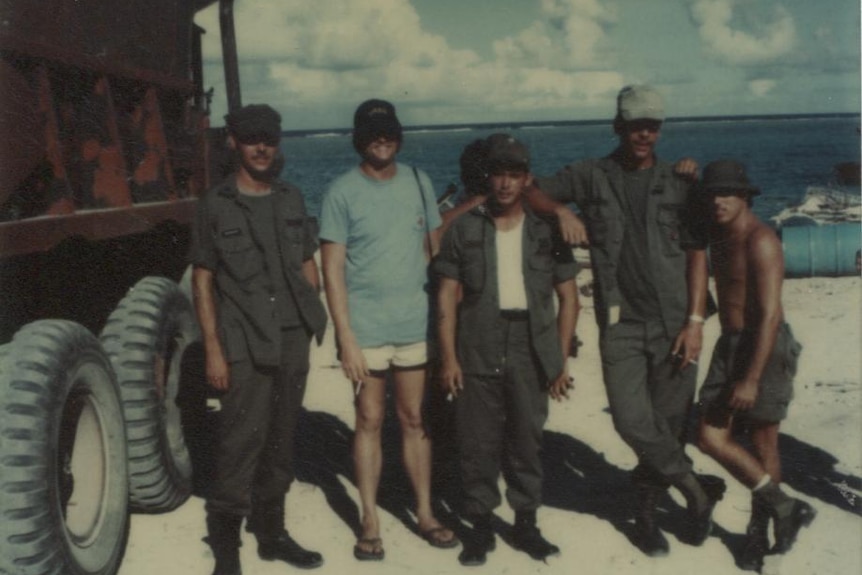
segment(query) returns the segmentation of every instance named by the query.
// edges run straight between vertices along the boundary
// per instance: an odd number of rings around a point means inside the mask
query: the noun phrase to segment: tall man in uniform
[[[684,452],[686,423],[693,400],[707,298],[707,273],[705,239],[698,237],[689,199],[690,180],[676,175],[686,166],[673,167],[657,158],[654,150],[665,115],[662,97],[652,87],[640,85],[624,87],[617,96],[617,113],[613,125],[620,144],[609,156],[572,163],[552,177],[536,179],[539,190],[532,190],[528,198],[537,211],[557,213],[563,224],[566,239],[583,239],[583,223],[562,204],[576,202],[586,223],[595,287],[595,310],[600,332],[600,349],[604,380],[615,428],[640,460],[632,475],[637,497],[635,544],[652,557],[668,554],[669,544],[656,524],[654,515],[658,501],[670,484],[678,488],[686,498],[689,516],[681,538],[693,544],[701,545],[710,532],[712,508],[723,493],[723,484],[704,486],[692,471],[691,461]]]
[[[706,166],[701,188],[711,211],[714,224],[710,238],[710,257],[715,278],[722,334],[715,347],[709,371],[700,391],[701,417],[699,443],[702,450],[714,458],[752,491],[752,514],[739,564],[743,569],[754,570],[761,568],[764,555],[769,551],[768,528],[770,518],[774,519],[774,553],[783,553],[791,547],[800,528],[814,520],[815,511],[809,504],[786,495],[780,488],[781,468],[778,441],[780,421],[786,417],[793,391],[792,384],[801,348],[785,321],[781,302],[784,262],[781,243],[773,230],[761,222],[751,209],[752,198],[760,192],[749,180],[742,165],[734,160],[720,160]],[[744,421],[750,430],[754,453],[748,451],[733,436],[734,421]]]
[[[294,434],[306,386],[311,335],[321,341],[326,325],[326,312],[319,298],[319,274],[313,256],[317,246],[314,222],[307,216],[301,190],[276,178],[281,165],[279,147],[281,128],[279,114],[267,105],[249,105],[227,115],[228,143],[240,162],[236,173],[207,192],[199,201],[191,255],[195,304],[205,346],[207,381],[222,394],[214,477],[206,500],[208,540],[216,560],[214,575],[240,575],[240,529],[243,517],[249,516],[248,528],[257,538],[259,556],[266,560],[283,560],[296,567],[311,568],[323,564],[321,554],[303,549],[284,529],[284,506],[286,493],[293,479]]]

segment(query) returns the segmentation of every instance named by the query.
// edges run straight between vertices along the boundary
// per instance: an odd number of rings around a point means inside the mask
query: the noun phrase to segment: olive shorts
[[[793,381],[802,347],[795,339],[788,324],[783,323],[779,328],[774,347],[760,379],[756,401],[752,409],[744,412],[735,412],[728,405],[735,383],[744,377],[754,352],[756,333],[750,330],[723,333],[717,341],[706,378],[701,387],[699,398],[700,410],[708,424],[724,428],[732,415],[755,422],[778,422],[786,418],[789,404],[793,396]]]

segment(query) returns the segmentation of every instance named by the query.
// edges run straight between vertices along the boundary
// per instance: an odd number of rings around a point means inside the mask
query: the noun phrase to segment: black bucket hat
[[[353,141],[356,149],[361,152],[369,143],[382,136],[390,137],[400,142],[403,134],[402,126],[396,114],[394,105],[387,101],[379,99],[370,99],[360,104],[357,108],[354,115]]]
[[[725,192],[743,192],[752,196],[760,194],[760,189],[751,183],[746,173],[744,165],[734,160],[725,159],[712,162],[704,168],[700,189],[707,194]]]

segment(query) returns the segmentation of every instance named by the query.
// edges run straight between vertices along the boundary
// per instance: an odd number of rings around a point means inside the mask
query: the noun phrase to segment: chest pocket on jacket
[[[544,296],[552,297],[553,289],[553,276],[554,262],[550,250],[541,250],[530,255],[528,259],[529,273],[524,274],[528,286],[532,286],[537,294],[544,299]]]
[[[467,240],[464,245],[462,277],[465,290],[469,293],[479,293],[484,289],[485,279],[485,260],[482,240]]]
[[[606,189],[607,184],[606,177],[603,173],[594,175],[593,184],[583,210],[587,226],[590,244],[599,247],[605,247],[609,240],[612,226],[614,226],[616,215],[609,199],[610,191]]]
[[[608,226],[603,217],[601,204],[597,202],[593,201],[585,207],[583,211],[586,221],[590,245],[600,246],[604,246],[607,241],[608,231]]]
[[[303,242],[304,230],[304,220],[299,218],[292,218],[283,220],[284,239],[285,238],[289,244],[300,244]]]
[[[231,228],[217,231],[217,245],[228,272],[237,282],[244,282],[259,274],[263,268],[263,260],[252,237],[244,230],[240,228]]]
[[[658,228],[661,235],[661,241],[663,252],[667,255],[678,255],[683,252],[681,245],[682,223],[684,215],[685,204],[666,204],[658,205],[657,218]]]

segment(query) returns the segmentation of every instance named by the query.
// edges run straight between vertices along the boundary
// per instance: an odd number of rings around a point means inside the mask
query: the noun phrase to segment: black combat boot
[[[783,492],[777,484],[770,482],[765,486],[755,491],[753,496],[765,504],[774,523],[774,534],[775,542],[771,552],[779,554],[785,553],[790,550],[800,529],[811,524],[817,514],[814,508],[804,501],[790,497]]]
[[[240,531],[243,516],[214,512],[209,512],[206,519],[208,532],[206,541],[211,547],[215,560],[215,568],[212,575],[242,575],[239,553],[240,541]]]
[[[752,513],[746,531],[746,537],[737,564],[742,570],[759,571],[762,567],[764,557],[769,550],[768,528],[770,519],[769,508],[758,498],[752,495]]]
[[[493,551],[496,547],[496,540],[492,527],[490,514],[474,515],[470,518],[473,528],[467,537],[462,540],[463,548],[459,555],[458,559],[461,565],[468,566],[476,566],[483,565],[486,561],[487,553]]]
[[[547,557],[552,556],[559,555],[560,549],[543,538],[536,524],[536,510],[526,510],[524,511],[516,511],[515,518],[515,523],[511,534],[513,547],[527,553],[532,559],[544,561]]]
[[[666,490],[660,487],[650,485],[640,484],[635,486],[637,498],[637,506],[635,518],[635,528],[634,541],[638,548],[650,557],[663,557],[669,553],[669,543],[655,522],[655,513],[660,499]]]
[[[701,546],[712,531],[712,513],[717,502],[722,499],[726,488],[725,482],[712,476],[706,476],[699,478],[692,472],[671,477],[671,483],[680,490],[686,499],[688,512],[685,530],[680,539],[685,542],[695,546]]]
[[[252,515],[246,528],[255,534],[258,544],[258,554],[261,559],[269,561],[280,560],[298,568],[307,569],[317,568],[323,564],[323,558],[321,554],[313,551],[306,550],[292,538],[284,527],[284,504],[266,504],[262,502],[254,505]]]

